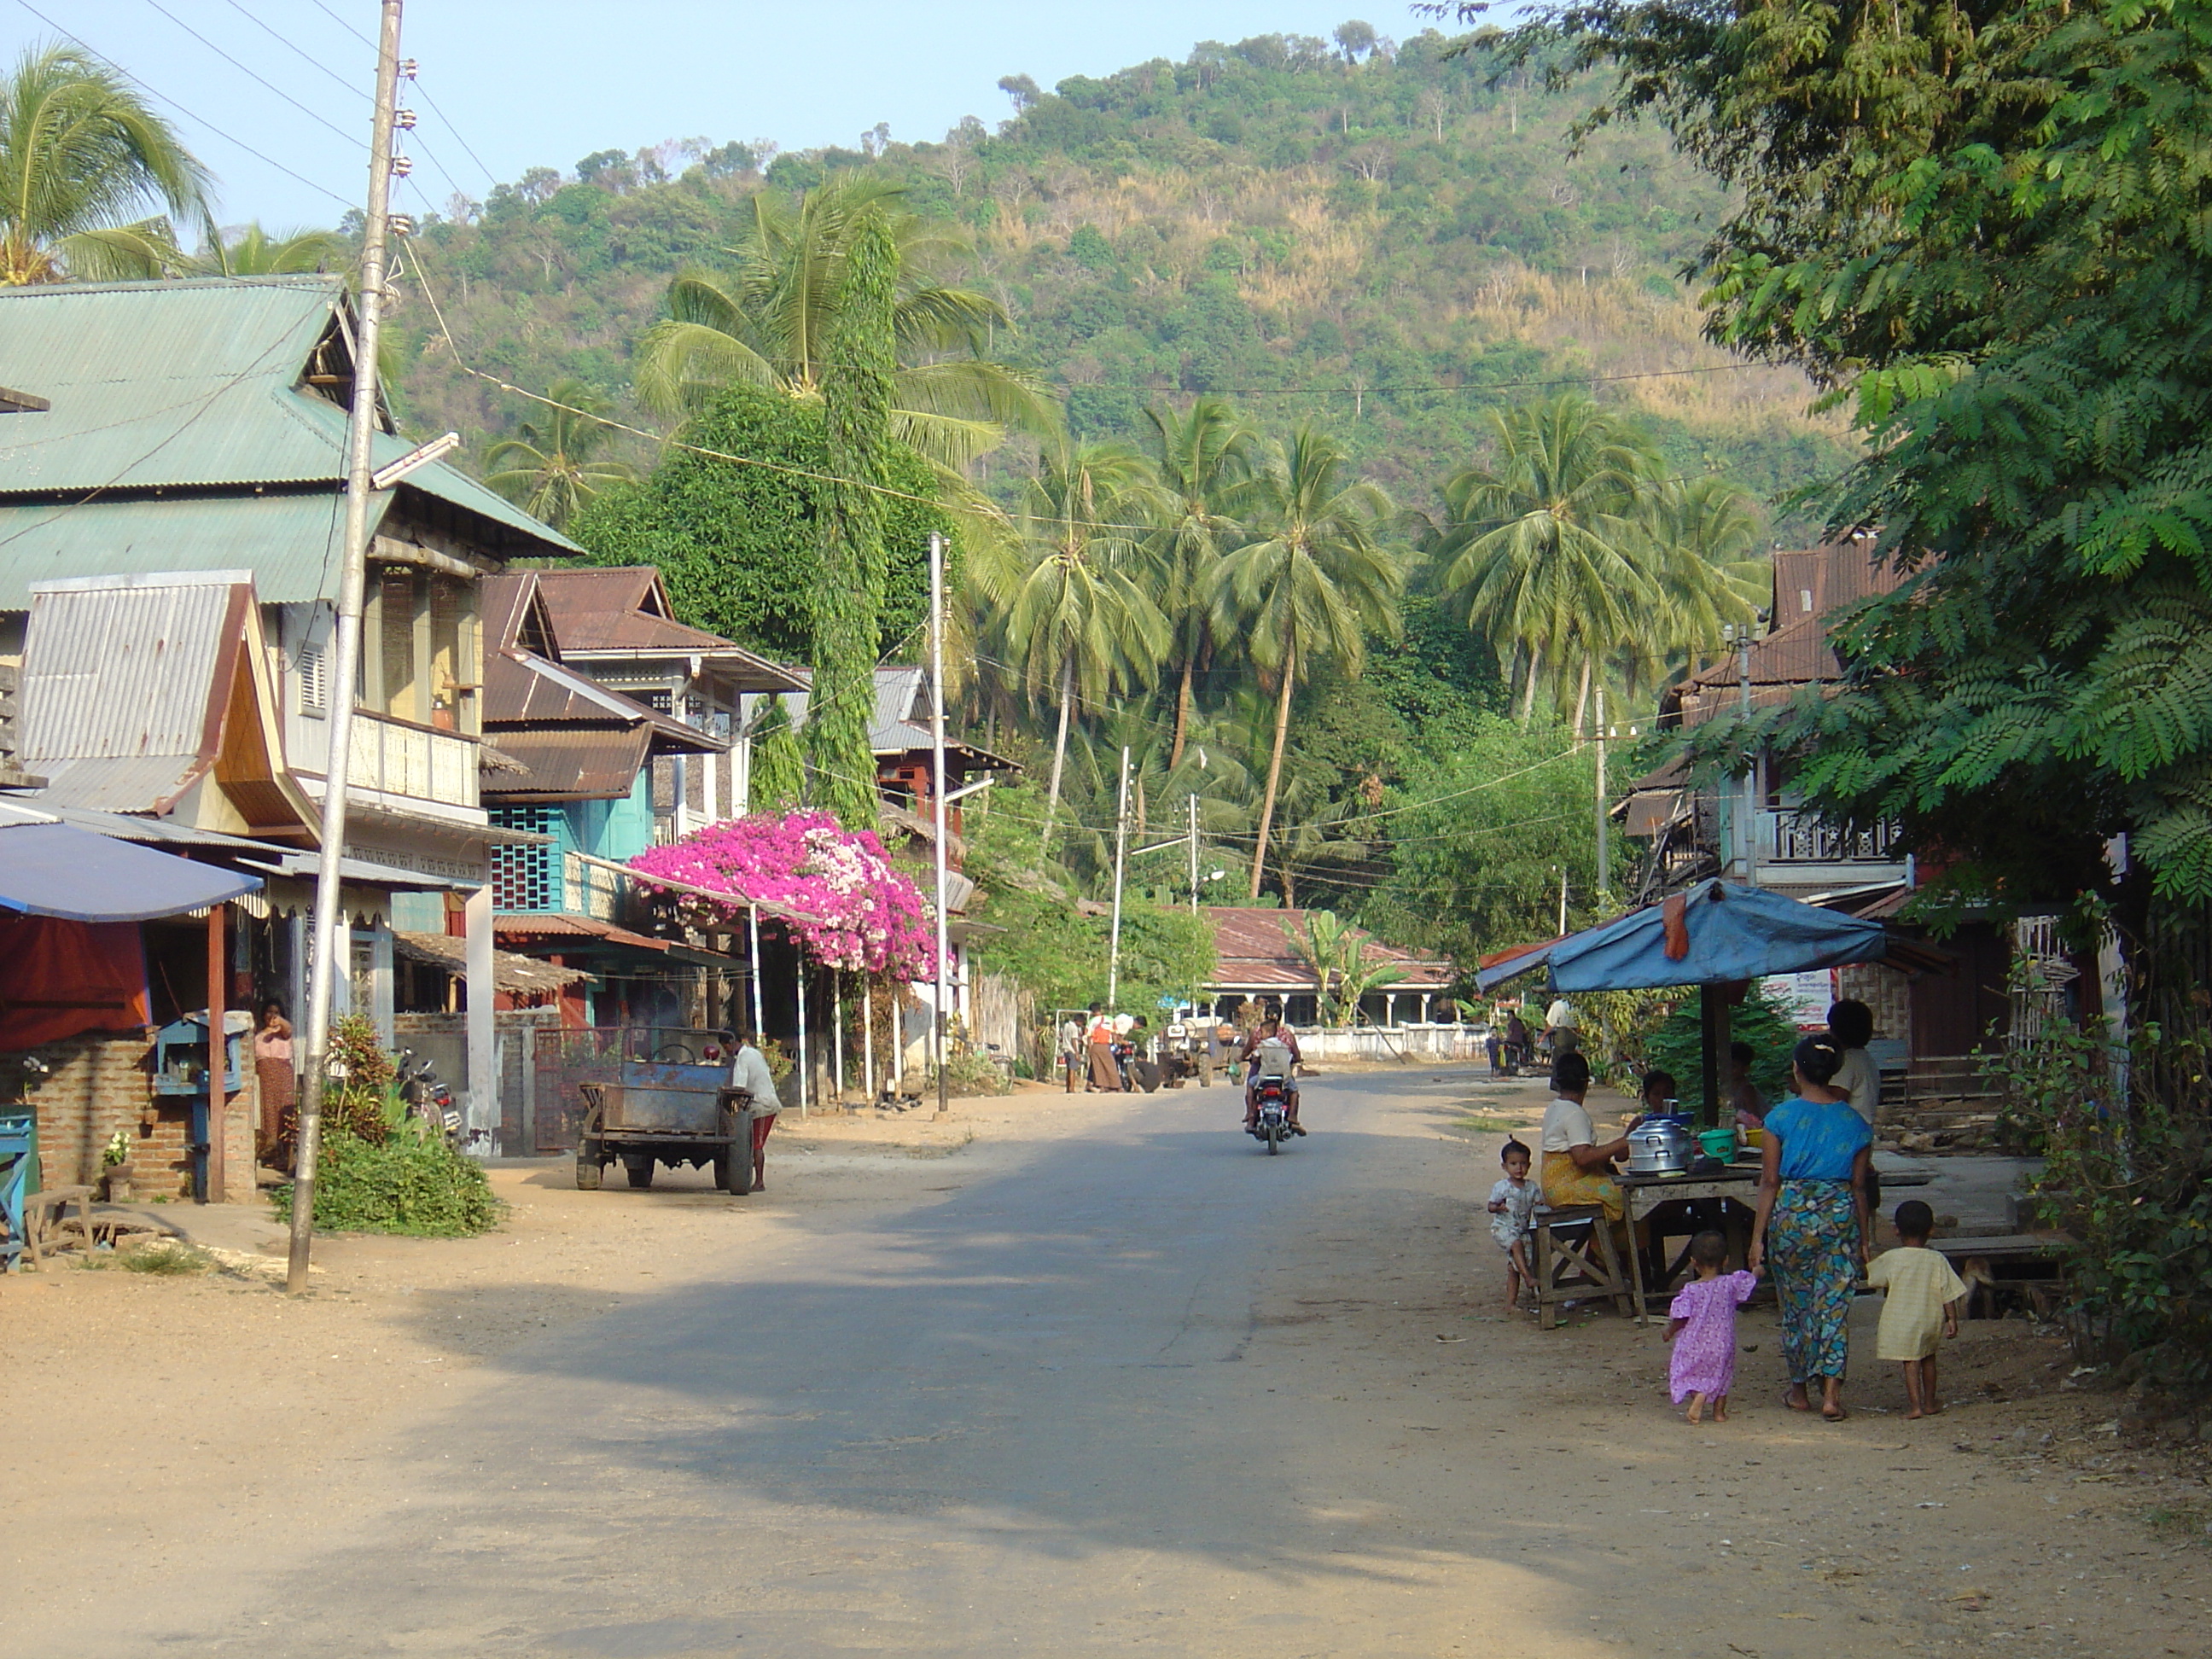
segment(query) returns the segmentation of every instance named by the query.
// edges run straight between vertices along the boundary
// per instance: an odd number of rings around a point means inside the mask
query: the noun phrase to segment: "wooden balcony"
[[[349,787],[474,810],[479,808],[478,738],[429,728],[362,709],[354,715],[348,775]]]

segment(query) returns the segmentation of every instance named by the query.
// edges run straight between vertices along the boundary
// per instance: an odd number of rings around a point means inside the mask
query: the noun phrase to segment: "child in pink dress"
[[[1735,1369],[1736,1310],[1756,1290],[1757,1276],[1747,1271],[1723,1274],[1729,1248],[1724,1236],[1709,1231],[1693,1238],[1689,1254],[1698,1276],[1678,1293],[1670,1305],[1666,1340],[1674,1344],[1669,1370],[1672,1399],[1679,1405],[1687,1399],[1686,1422],[1698,1425],[1709,1401],[1716,1421],[1727,1421],[1727,1405]]]

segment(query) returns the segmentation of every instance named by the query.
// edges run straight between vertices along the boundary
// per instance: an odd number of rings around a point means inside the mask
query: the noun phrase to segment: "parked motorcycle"
[[[410,1115],[445,1138],[450,1146],[459,1144],[464,1127],[464,1115],[456,1104],[449,1087],[438,1079],[433,1063],[427,1056],[416,1056],[411,1049],[402,1049],[397,1057],[395,1085]]]

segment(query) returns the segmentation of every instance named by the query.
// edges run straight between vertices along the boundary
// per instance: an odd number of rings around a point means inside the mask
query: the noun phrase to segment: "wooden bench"
[[[1601,1295],[1611,1297],[1624,1319],[1631,1315],[1631,1292],[1603,1207],[1595,1206],[1539,1207],[1533,1214],[1539,1328],[1547,1330],[1557,1328],[1561,1304]]]

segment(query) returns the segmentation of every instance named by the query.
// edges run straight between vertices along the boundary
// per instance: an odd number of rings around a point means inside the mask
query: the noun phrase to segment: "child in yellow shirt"
[[[1886,1291],[1877,1334],[1878,1357],[1901,1362],[1909,1405],[1908,1420],[1941,1413],[1936,1355],[1940,1337],[1955,1340],[1958,1334],[1957,1315],[1968,1290],[1943,1255],[1925,1247],[1934,1228],[1934,1214],[1927,1203],[1912,1200],[1899,1205],[1893,1218],[1901,1245],[1876,1257],[1867,1270],[1868,1283]]]

